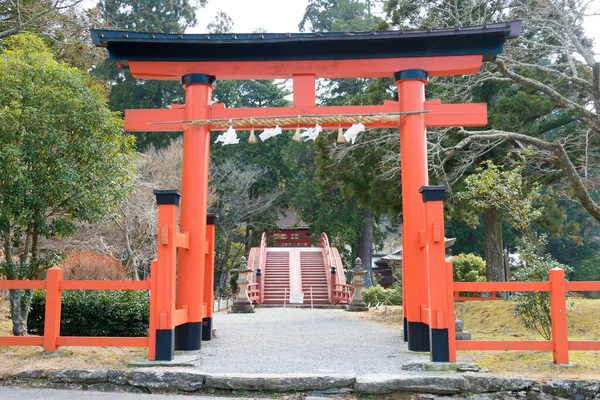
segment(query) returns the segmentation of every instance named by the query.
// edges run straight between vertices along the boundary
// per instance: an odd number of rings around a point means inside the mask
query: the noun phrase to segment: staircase
[[[325,267],[322,253],[320,247],[311,251],[300,251],[300,259],[302,286],[302,290],[304,294],[304,304],[311,305],[311,286],[312,288],[312,294],[313,304],[318,305],[330,304],[328,296],[327,278],[325,274]]]
[[[276,251],[269,248],[266,255],[266,263],[263,276],[264,282],[264,289],[263,304],[284,304],[284,297],[287,288],[286,303],[289,299],[290,287],[289,252],[285,251]]]
[[[305,247],[267,247],[267,233],[263,233],[260,246],[251,249],[248,257],[248,265],[252,271],[252,282],[259,284],[252,287],[251,300],[258,305],[272,306],[311,307],[311,288],[312,290],[312,305],[318,307],[337,306],[349,303],[351,292],[350,286],[345,284],[345,279],[342,262],[337,249],[330,247],[326,234],[322,233],[318,247],[309,248]],[[331,266],[336,266],[337,270],[336,276],[330,274]],[[331,288],[327,280],[332,279]],[[260,269],[263,274],[258,274]]]

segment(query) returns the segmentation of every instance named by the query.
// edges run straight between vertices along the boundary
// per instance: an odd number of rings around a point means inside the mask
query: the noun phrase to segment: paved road
[[[400,326],[388,326],[348,317],[342,309],[258,308],[254,314],[238,314],[216,313],[214,317],[214,326],[217,330],[217,336],[212,342],[203,342],[202,349],[198,353],[200,360],[196,367],[205,372],[270,373],[400,373],[402,364],[414,360],[427,360],[429,355],[410,353],[402,340]]]
[[[173,395],[145,394],[115,393],[94,392],[86,391],[65,390],[45,389],[35,389],[13,388],[0,387],[0,399],[5,400],[47,400],[86,399],[121,400],[181,400],[185,399],[204,400],[237,400],[242,398],[197,396]],[[248,400],[247,397],[242,400]]]

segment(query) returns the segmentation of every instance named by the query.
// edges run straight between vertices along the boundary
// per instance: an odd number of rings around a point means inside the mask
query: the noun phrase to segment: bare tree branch
[[[474,142],[504,140],[524,143],[534,147],[540,150],[546,151],[553,157],[553,161],[558,165],[569,182],[575,197],[588,212],[596,219],[600,221],[600,206],[594,201],[565,149],[563,144],[559,141],[555,142],[549,142],[536,138],[518,133],[495,130],[479,131],[467,131],[461,128],[458,133],[466,136],[462,141],[452,148],[452,151],[457,151],[464,148],[470,143]]]

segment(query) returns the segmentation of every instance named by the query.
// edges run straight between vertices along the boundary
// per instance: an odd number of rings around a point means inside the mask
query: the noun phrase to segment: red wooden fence
[[[55,352],[58,346],[108,346],[131,347],[150,347],[149,337],[74,337],[60,336],[61,300],[63,290],[150,290],[151,281],[99,281],[89,280],[85,281],[75,280],[63,280],[63,271],[57,267],[49,268],[46,280],[0,280],[0,289],[37,289],[46,291],[46,301],[44,329],[44,336],[6,336],[0,337],[0,345],[7,346],[42,346],[46,352]]]
[[[567,310],[566,299],[566,292],[595,291],[600,291],[600,281],[580,282],[566,282],[564,270],[557,268],[549,271],[549,281],[545,282],[454,282],[453,287],[454,292],[549,292],[551,305],[551,320],[552,340],[466,340],[456,341],[456,350],[544,350],[553,351],[555,364],[569,364],[569,350],[600,350],[600,340],[592,341],[568,340],[567,321],[566,314]]]
[[[46,291],[46,302],[44,328],[44,336],[0,337],[0,345],[10,346],[14,345],[35,346],[43,346],[46,352],[54,352],[60,346],[108,346],[131,347],[148,347],[148,360],[172,360],[174,356],[174,341],[158,338],[158,332],[172,331],[176,327],[189,321],[187,305],[176,309],[176,287],[177,252],[179,248],[189,249],[189,234],[177,231],[177,210],[180,194],[176,191],[155,191],[159,205],[158,220],[158,259],[151,262],[151,279],[144,281],[125,281],[63,280],[63,271],[57,267],[49,268],[46,280],[0,280],[0,289],[38,289]],[[149,337],[68,337],[60,336],[62,290],[150,290]],[[203,302],[202,307],[203,315],[208,315],[207,304]],[[158,196],[166,196],[167,200],[158,201]]]

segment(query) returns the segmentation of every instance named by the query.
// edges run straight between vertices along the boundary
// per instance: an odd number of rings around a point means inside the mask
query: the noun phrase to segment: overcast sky
[[[209,0],[207,6],[199,11],[197,26],[187,31],[189,33],[206,32],[206,27],[219,11],[225,11],[234,21],[233,31],[237,33],[248,33],[259,27],[265,28],[269,32],[298,32],[298,25],[303,16],[308,0]],[[600,53],[600,16],[586,18],[585,29],[589,37],[595,38],[596,53]]]
[[[234,21],[234,32],[239,33],[246,33],[251,32],[259,27],[265,28],[269,32],[298,32],[298,25],[303,16],[309,0],[209,0],[205,8],[201,9],[198,14],[198,23],[195,28],[188,30],[188,33],[201,32],[205,32],[207,26],[219,11],[223,11],[229,15]]]
[[[309,0],[208,0],[206,7],[200,10],[197,15],[198,23],[194,28],[189,29],[186,33],[201,33],[207,31],[206,27],[214,18],[218,11],[224,11],[234,20],[234,33],[246,33],[251,32],[260,27],[269,32],[298,32],[298,25],[303,16]],[[600,57],[600,16],[587,17],[584,25],[588,36],[595,39],[595,46],[598,60]],[[94,0],[85,0],[82,6],[87,7],[93,7],[98,1]],[[595,9],[600,10],[600,0],[594,0],[598,2]]]

